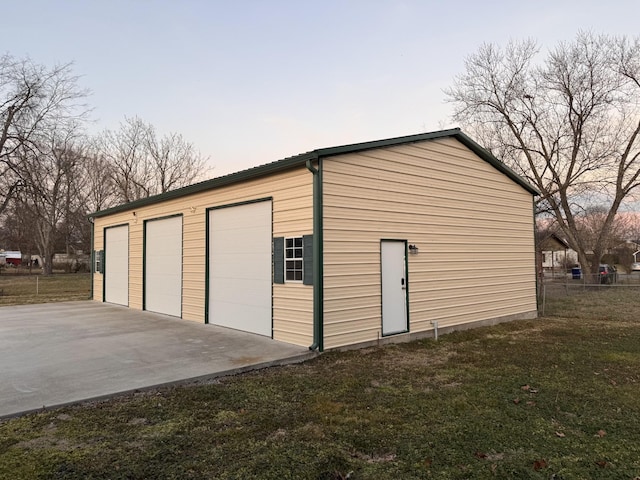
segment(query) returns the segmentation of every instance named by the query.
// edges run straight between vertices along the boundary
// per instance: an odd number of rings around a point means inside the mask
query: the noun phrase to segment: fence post
[[[543,318],[545,316],[546,298],[546,284],[543,284],[543,289],[542,314]]]
[[[39,277],[40,276],[36,275],[36,296],[40,295],[39,294]]]

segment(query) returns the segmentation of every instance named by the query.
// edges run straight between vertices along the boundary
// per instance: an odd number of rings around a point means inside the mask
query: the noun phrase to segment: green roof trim
[[[367,150],[450,137],[456,139],[483,159],[534,195],[539,195],[538,191],[511,169],[457,128],[445,130],[359,143],[319,149],[241,171],[197,183],[178,189],[123,204],[90,214],[89,218],[96,218],[145,206],[168,200],[182,197],[265,176],[297,167],[304,167],[308,160],[312,161],[322,157],[327,157]]]

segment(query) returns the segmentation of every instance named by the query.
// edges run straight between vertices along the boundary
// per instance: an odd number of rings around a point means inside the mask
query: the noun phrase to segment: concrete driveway
[[[0,418],[40,409],[171,383],[230,374],[265,366],[297,362],[314,355],[305,348],[275,341],[261,336],[108,304],[87,301],[21,306],[0,307]]]

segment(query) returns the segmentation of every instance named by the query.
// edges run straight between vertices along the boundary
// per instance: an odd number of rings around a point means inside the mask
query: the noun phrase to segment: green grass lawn
[[[260,479],[497,479],[633,479],[640,476],[640,316],[636,290],[606,290],[547,301],[547,318],[466,331],[408,344],[326,354],[306,363],[224,378],[207,385],[180,387],[132,395],[107,401],[34,414],[0,423],[0,479],[181,479],[185,478]]]
[[[56,274],[48,276],[19,274],[17,269],[5,269],[0,276],[0,306],[7,305],[42,303],[61,301],[84,300],[89,299],[91,275],[87,273],[77,274]]]

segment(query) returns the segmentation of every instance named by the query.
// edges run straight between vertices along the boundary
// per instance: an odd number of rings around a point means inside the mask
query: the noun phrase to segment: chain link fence
[[[627,273],[618,271],[601,271],[597,273],[585,273],[578,269],[573,269],[566,272],[547,272],[539,277],[539,293],[540,299],[539,306],[541,315],[545,315],[547,301],[569,296],[584,294],[611,289],[637,289],[640,295],[640,271]]]

